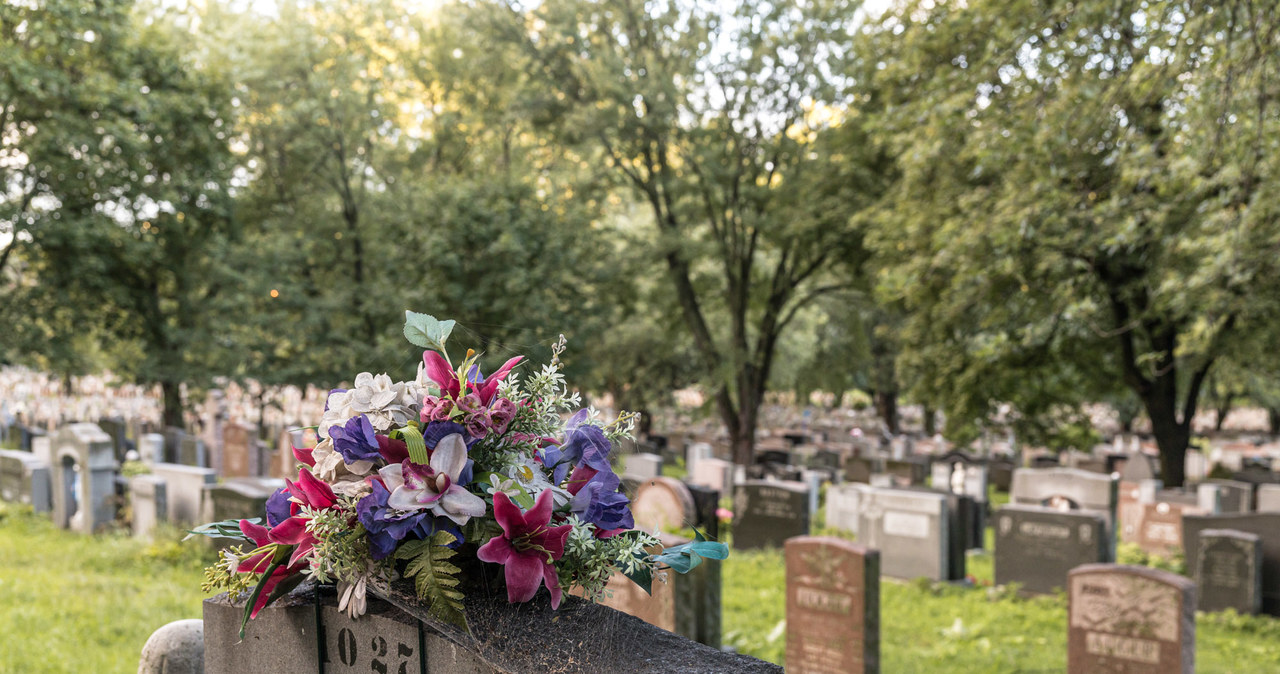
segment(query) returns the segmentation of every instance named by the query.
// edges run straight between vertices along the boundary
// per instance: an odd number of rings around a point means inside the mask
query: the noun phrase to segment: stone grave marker
[[[1231,480],[1212,479],[1206,480],[1203,484],[1218,486],[1220,495],[1219,500],[1221,512],[1225,514],[1246,513],[1253,510],[1253,485],[1245,482]]]
[[[662,476],[663,462],[659,454],[639,453],[625,456],[625,473],[641,479],[647,479]]]
[[[1137,543],[1144,507],[1141,490],[1138,484],[1127,482],[1120,482],[1118,489],[1117,517],[1118,521],[1117,532],[1119,541],[1127,543]]]
[[[163,435],[151,433],[153,434],[144,434],[139,438],[138,447],[141,461],[148,464],[163,462],[165,454],[165,440]]]
[[[224,425],[222,429],[222,456],[221,460],[222,476],[227,477],[248,477],[257,475],[257,461],[250,455],[256,453],[251,450],[252,444],[256,442],[252,428],[236,422],[232,422]]]
[[[1008,505],[997,510],[995,516],[995,584],[1000,585],[1018,582],[1023,594],[1047,594],[1066,587],[1068,571],[1078,566],[1108,561],[1104,519],[1100,514],[1082,511],[1062,511],[1040,506]]]
[[[52,440],[54,462],[51,468],[51,483],[54,523],[61,528],[68,528],[83,533],[92,533],[116,519],[113,501],[117,465],[110,437],[93,423],[79,423],[63,426]]]
[[[113,453],[117,462],[124,462],[125,452],[129,449],[126,437],[126,425],[123,419],[109,418],[99,419],[98,426],[110,437],[113,448]]]
[[[678,480],[666,477],[656,477],[645,481],[640,484],[630,505],[636,527],[652,533],[655,529],[660,532],[679,530],[694,524],[694,515],[696,508],[693,497],[688,488]]]
[[[323,646],[319,655],[325,674],[365,674],[375,672],[419,672],[423,670],[422,653],[420,649],[420,623],[411,617],[383,602],[373,601],[368,613],[356,620],[351,620],[335,606],[326,605],[319,608]]]
[[[1174,503],[1162,501],[1162,502],[1144,504],[1141,524],[1138,531],[1137,543],[1145,552],[1165,556],[1169,556],[1182,549],[1182,521],[1185,513],[1201,514],[1201,510]]]
[[[689,473],[688,482],[701,485],[726,494],[732,489],[734,482],[734,466],[732,462],[716,458],[703,458],[697,462]]]
[[[265,518],[266,500],[277,490],[285,486],[284,480],[257,478],[229,478],[220,483],[208,484],[203,487],[204,492],[201,504],[202,520],[211,522],[229,519],[242,519]]]
[[[826,494],[825,517],[826,526],[857,534],[858,532],[863,496],[869,487],[855,483],[829,486]]]
[[[1183,520],[1183,551],[1187,566],[1187,577],[1195,578],[1198,571],[1199,538],[1204,530],[1229,529],[1258,535],[1262,550],[1262,613],[1280,617],[1280,513],[1248,513],[1231,515],[1186,515]]]
[[[712,445],[706,442],[694,442],[688,446],[686,453],[686,467],[691,474],[698,462],[705,459],[715,458],[714,449]]]
[[[1262,551],[1260,538],[1255,534],[1226,529],[1208,529],[1200,532],[1199,542],[1196,552],[1197,558],[1195,579],[1198,590],[1199,603],[1198,608],[1203,611],[1220,611],[1230,608],[1242,614],[1256,614],[1261,610],[1262,562]]]
[[[1038,505],[1063,510],[1082,510],[1100,512],[1106,519],[1109,554],[1114,558],[1119,482],[1111,477],[1071,468],[1045,468],[1041,469],[1019,469],[1014,472],[1010,503],[1018,505]]]
[[[1261,484],[1257,486],[1256,502],[1258,512],[1280,512],[1280,485]]]
[[[1280,484],[1280,475],[1272,471],[1268,467],[1256,464],[1250,464],[1232,475],[1232,480],[1240,482],[1244,482],[1252,485],[1256,488],[1261,485],[1268,484]]]
[[[851,456],[846,458],[845,463],[845,479],[850,482],[869,484],[871,480],[871,476],[876,473],[875,466],[873,460],[869,458],[856,456]]]
[[[786,671],[801,674],[867,674],[879,672],[879,595],[880,559],[877,551],[838,538],[802,536],[790,539],[785,544],[787,583],[786,618],[787,624]]]
[[[52,509],[51,492],[51,473],[49,465],[39,459],[32,453],[14,450],[0,450],[0,500],[15,503],[30,505],[35,512],[48,512]]]
[[[1158,479],[1160,475],[1159,465],[1156,459],[1144,453],[1139,452],[1128,456],[1120,472],[1121,481],[1138,482],[1149,479]]]
[[[734,506],[733,545],[735,549],[782,548],[787,538],[808,535],[810,520],[808,487],[802,484],[762,481],[748,481],[735,487]]]
[[[208,467],[205,445],[198,437],[184,434],[180,439],[178,460],[177,462],[183,465],[203,467]]]
[[[1193,674],[1195,670],[1195,583],[1181,576],[1156,569],[1109,564],[1094,564],[1075,568],[1069,575],[1068,674],[1114,673],[1119,674]]]
[[[216,483],[216,473],[211,469],[168,463],[157,463],[152,466],[152,474],[166,482],[167,521],[179,525],[203,524],[202,509],[202,499],[205,486]]]
[[[940,581],[955,580],[951,555],[948,497],[942,493],[878,488],[867,488],[863,501],[859,527],[859,537],[864,544],[880,551],[883,575],[907,579],[922,577]]]
[[[902,487],[923,485],[926,472],[926,465],[923,461],[909,460],[886,460],[884,473],[893,476],[894,485]]]
[[[134,536],[138,538],[148,538],[157,524],[167,519],[168,512],[166,483],[162,478],[149,474],[135,476],[129,479],[132,513],[132,528]]]
[[[164,437],[164,452],[163,457],[158,461],[170,463],[180,463],[182,438],[187,434],[183,428],[171,427],[165,427],[162,433]]]

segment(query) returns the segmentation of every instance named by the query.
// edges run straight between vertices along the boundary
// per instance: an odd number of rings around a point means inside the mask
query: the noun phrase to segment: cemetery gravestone
[[[1280,485],[1260,484],[1257,488],[1256,500],[1258,512],[1280,512]]]
[[[1109,555],[1114,555],[1114,548],[1118,494],[1118,481],[1110,477],[1071,468],[1047,468],[1043,469],[1019,469],[1014,472],[1011,494],[1011,503],[1018,505],[1037,505],[1063,510],[1082,510],[1099,512],[1106,518]]]
[[[32,453],[13,450],[0,450],[0,500],[15,503],[30,504],[35,512],[49,512],[52,507],[50,490],[51,486],[51,478],[49,465],[35,457]]]
[[[684,484],[672,478],[664,477],[656,477],[641,483],[630,505],[636,528],[651,532],[656,530],[660,532],[679,530],[692,524],[696,507],[692,495]]]
[[[871,674],[879,671],[879,555],[877,551],[838,538],[805,536],[789,539],[785,545],[787,584],[786,618],[787,624],[786,663],[787,671],[802,674]]]
[[[1199,600],[1198,608],[1203,611],[1220,611],[1230,608],[1242,614],[1256,614],[1261,609],[1262,559],[1261,541],[1256,534],[1224,529],[1211,529],[1200,531],[1195,576]]]
[[[183,465],[191,466],[208,467],[204,443],[197,437],[190,435],[183,435],[179,444],[179,453],[177,462]]]
[[[854,483],[840,485],[833,485],[827,490],[825,515],[826,526],[858,534],[862,498],[868,487]]]
[[[902,460],[887,460],[885,464],[885,473],[892,475],[895,486],[916,486],[924,484],[925,470],[925,465],[922,461]]]
[[[1137,543],[1147,553],[1167,556],[1182,549],[1182,522],[1185,511],[1199,514],[1199,509],[1168,502],[1144,503],[1142,518]]]
[[[1126,543],[1137,543],[1144,508],[1139,485],[1128,482],[1121,482],[1118,491],[1117,517],[1118,521],[1117,531],[1119,540]]]
[[[148,538],[156,524],[166,519],[168,511],[166,485],[165,481],[157,476],[148,474],[135,476],[129,480],[132,511],[132,527],[135,538]]]
[[[1011,487],[1013,472],[1015,467],[1013,462],[1006,459],[993,460],[988,463],[989,477],[991,483],[996,490],[1005,493],[1009,492]]]
[[[157,434],[144,434],[139,438],[138,447],[141,461],[148,464],[158,463],[164,461],[164,452],[165,440],[163,435]]]
[[[230,519],[248,519],[265,517],[266,501],[276,490],[286,485],[280,480],[249,478],[230,478],[219,484],[204,485],[201,519],[212,522]]]
[[[995,515],[995,584],[1019,583],[1024,594],[1047,594],[1066,587],[1068,572],[1077,566],[1108,561],[1104,520],[1100,514],[1080,511],[1060,511],[1039,506],[1010,505],[1000,508]]]
[[[105,418],[98,421],[98,425],[110,438],[112,443],[114,456],[117,462],[123,462],[128,447],[125,436],[126,432],[126,427],[124,421],[120,419]]]
[[[859,537],[867,546],[880,551],[883,575],[907,579],[925,577],[934,580],[960,580],[952,576],[953,564],[949,554],[951,550],[948,497],[939,493],[876,488],[868,488],[864,497],[859,525]]]
[[[847,481],[856,483],[869,484],[872,476],[875,472],[875,468],[871,459],[862,457],[852,456],[846,459],[845,464],[845,476]]]
[[[186,434],[183,429],[176,427],[165,427],[163,432],[164,440],[164,452],[163,457],[158,461],[170,463],[182,463],[180,460],[182,439]]]
[[[356,620],[351,620],[334,606],[325,605],[320,608],[322,648],[318,658],[323,664],[324,673],[365,674],[373,672],[419,672],[423,670],[422,653],[419,648],[421,627],[417,621],[383,602],[373,601],[368,613]]]
[[[806,486],[780,482],[748,481],[735,487],[734,508],[733,546],[737,549],[754,549],[767,547],[782,548],[787,538],[808,535],[810,514],[808,490]]]
[[[205,486],[216,483],[216,475],[213,470],[169,463],[157,463],[152,466],[152,474],[166,482],[167,521],[179,525],[199,524],[204,519],[202,513],[202,498]]]
[[[625,456],[625,473],[641,479],[647,479],[662,476],[663,462],[661,456],[654,454],[640,453]]]
[[[1076,568],[1069,575],[1069,597],[1068,674],[1090,674],[1101,672],[1120,674],[1192,674],[1195,670],[1195,583],[1178,575],[1156,569],[1108,564],[1094,564]]]
[[[1253,510],[1253,485],[1245,482],[1230,480],[1211,479],[1205,481],[1204,484],[1217,486],[1220,494],[1220,504],[1221,512],[1225,514],[1246,513]]]
[[[1262,613],[1280,617],[1280,513],[1249,513],[1232,515],[1186,515],[1183,520],[1183,548],[1188,577],[1195,578],[1198,572],[1199,537],[1204,530],[1229,529],[1254,534],[1259,537],[1262,550]]]
[[[694,484],[702,485],[723,493],[728,492],[733,486],[734,463],[716,458],[705,458],[699,460],[693,467],[689,475],[688,481]]]
[[[115,519],[115,510],[111,502],[115,492],[115,473],[117,468],[111,439],[94,424],[81,423],[64,426],[59,430],[52,443],[54,459],[51,474],[54,520],[57,526],[76,530],[82,533],[93,533]]]
[[[249,477],[257,474],[256,461],[251,460],[251,443],[257,440],[253,436],[252,429],[242,424],[232,422],[223,426],[223,440],[221,465],[223,477]]]
[[[1143,480],[1159,478],[1159,466],[1154,458],[1144,453],[1137,453],[1128,456],[1120,473],[1121,480],[1131,482],[1139,482]]]

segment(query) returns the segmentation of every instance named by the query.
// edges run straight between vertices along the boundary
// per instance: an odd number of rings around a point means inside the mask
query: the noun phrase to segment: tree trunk
[[[874,398],[877,413],[883,421],[888,431],[897,436],[900,432],[900,422],[898,410],[897,395],[896,389],[877,389]]]
[[[183,409],[179,382],[166,380],[161,382],[163,402],[163,426],[168,427],[184,428]]]
[[[1215,408],[1216,415],[1214,429],[1217,432],[1222,431],[1225,421],[1231,410],[1234,399],[1234,394],[1227,393]]]
[[[1280,434],[1280,408],[1274,407],[1268,407],[1267,409],[1269,432],[1272,436]]]
[[[923,420],[924,434],[930,437],[934,436],[937,431],[936,411],[926,404],[923,409]]]
[[[1170,384],[1153,386],[1150,395],[1144,396],[1143,400],[1159,450],[1162,480],[1166,488],[1183,487],[1185,480],[1185,457],[1189,443],[1192,414],[1185,414],[1182,420],[1178,421],[1176,387]],[[1188,405],[1188,409],[1194,409],[1193,405]]]

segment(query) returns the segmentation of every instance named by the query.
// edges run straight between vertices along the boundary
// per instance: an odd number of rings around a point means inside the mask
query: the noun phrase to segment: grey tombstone
[[[1229,529],[1258,535],[1262,550],[1262,613],[1280,617],[1280,513],[1249,513],[1232,515],[1188,515],[1183,518],[1183,551],[1187,566],[1187,576],[1194,578],[1198,572],[1198,553],[1200,536],[1204,530]]]
[[[246,477],[259,476],[261,472],[255,447],[257,440],[253,432],[254,428],[235,422],[223,425],[222,432],[221,474],[225,477]]]
[[[1195,580],[1197,584],[1200,610],[1209,612],[1232,609],[1242,614],[1256,614],[1261,610],[1262,562],[1262,550],[1260,538],[1255,534],[1226,529],[1208,529],[1200,532],[1199,543],[1196,551],[1197,559]]]
[[[870,484],[871,476],[877,472],[873,460],[868,458],[855,456],[851,456],[845,459],[845,479],[850,482]]]
[[[1120,472],[1120,476],[1123,481],[1138,482],[1142,480],[1157,478],[1160,474],[1159,466],[1155,458],[1140,452],[1128,456],[1123,467]]]
[[[924,460],[905,459],[901,460],[891,460],[885,461],[885,473],[892,475],[896,486],[920,486],[924,484],[927,464]]]
[[[1253,510],[1253,485],[1245,482],[1232,480],[1210,479],[1203,483],[1219,487],[1221,512],[1229,514],[1246,513]]]
[[[1256,500],[1258,512],[1280,512],[1280,485],[1260,484],[1257,488]]]
[[[625,472],[638,478],[645,479],[662,476],[663,461],[659,454],[639,453],[625,456]]]
[[[134,536],[138,538],[148,538],[157,524],[167,519],[168,513],[166,481],[150,473],[129,478],[132,510],[132,527]]]
[[[1091,674],[1102,672],[1117,674],[1193,674],[1195,670],[1195,584],[1184,577],[1163,570],[1110,564],[1093,564],[1078,567],[1070,572],[1068,582],[1068,674]]]
[[[190,466],[207,467],[207,461],[205,445],[198,437],[191,435],[183,435],[179,444],[179,451],[177,463]]]
[[[780,482],[748,481],[734,488],[734,506],[733,546],[737,549],[756,549],[768,547],[781,549],[788,538],[808,535],[810,520],[808,488],[804,485]]]
[[[94,424],[80,423],[62,426],[52,441],[53,462],[51,473],[54,521],[57,526],[85,533],[93,533],[115,520],[113,501],[117,465],[110,437]]]
[[[833,485],[827,489],[825,512],[826,526],[856,534],[858,533],[860,516],[863,496],[870,487],[855,483],[849,483],[841,485]]]
[[[714,450],[711,444],[704,442],[694,442],[687,447],[686,467],[691,473],[699,461],[706,459],[714,458]]]
[[[45,436],[40,436],[32,440],[31,449],[31,455],[39,461],[47,466],[52,467],[54,460],[52,438]]]
[[[166,481],[167,521],[179,525],[199,524],[203,518],[202,509],[202,499],[205,486],[216,483],[216,473],[211,469],[202,468],[169,463],[157,463],[152,466],[152,474]]]
[[[965,549],[983,549],[985,545],[985,536],[987,504],[988,470],[981,462],[957,452],[952,452],[935,461],[931,467],[933,489],[972,499],[973,503],[972,507],[965,507],[960,513],[963,528],[968,532],[963,542]]]
[[[163,431],[164,440],[164,450],[163,457],[158,461],[170,463],[183,463],[180,461],[182,440],[186,433],[184,429],[176,427],[165,427]]]
[[[138,442],[138,449],[141,461],[147,464],[159,463],[164,461],[165,451],[165,439],[163,435],[152,433],[141,435]]]
[[[0,450],[0,500],[10,502],[30,505],[35,512],[48,512],[52,509],[51,496],[51,473],[49,465],[37,458],[31,453],[13,450]]]
[[[939,493],[877,488],[868,488],[863,500],[859,528],[860,542],[881,552],[882,574],[907,579],[922,577],[940,581],[960,579],[952,577],[950,510],[947,496]]]
[[[1069,570],[1078,566],[1108,561],[1104,519],[1100,514],[1082,511],[1062,511],[1039,506],[1010,505],[998,509],[994,515],[995,541],[994,567],[996,585],[1019,583],[1023,594],[1047,594],[1066,587]]]
[[[1014,472],[1010,500],[1011,504],[1044,506],[1064,510],[1083,510],[1102,513],[1106,521],[1109,555],[1114,558],[1119,487],[1118,481],[1112,477],[1069,468],[1044,468],[1040,469],[1019,469]]]
[[[723,493],[729,492],[734,484],[734,470],[735,466],[732,462],[715,458],[704,458],[695,463],[688,475],[687,481],[693,484],[701,485]]]
[[[104,418],[99,420],[98,425],[111,439],[115,458],[118,462],[123,462],[125,453],[128,450],[126,436],[126,425],[123,419],[109,418]]]
[[[989,476],[990,482],[995,489],[1003,493],[1008,493],[1011,487],[1013,472],[1015,468],[1015,464],[1011,461],[1007,459],[996,459],[988,462]]]
[[[229,478],[220,483],[204,485],[203,489],[202,508],[202,519],[206,521],[221,521],[229,519],[241,519],[264,518],[267,499],[277,490],[285,486],[284,480],[257,478]]]
[[[319,658],[326,674],[363,674],[371,672],[421,672],[425,666],[419,644],[421,626],[418,621],[382,602],[374,601],[370,612],[353,621],[334,606],[328,605],[320,607],[322,646]]]

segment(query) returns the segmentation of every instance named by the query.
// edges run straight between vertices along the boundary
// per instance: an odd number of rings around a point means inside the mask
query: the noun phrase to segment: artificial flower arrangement
[[[587,599],[603,599],[610,576],[619,571],[648,592],[653,579],[670,570],[686,573],[706,558],[725,559],[728,547],[697,535],[695,542],[663,549],[655,535],[635,529],[628,501],[608,460],[615,442],[630,435],[636,416],[625,413],[606,425],[567,388],[561,370],[564,336],[552,348],[552,361],[521,381],[512,371],[524,358],[513,357],[486,378],[472,349],[455,366],[444,347],[455,322],[406,311],[405,337],[426,351],[415,381],[394,382],[386,375],[359,374],[352,389],[331,391],[317,433],[319,441],[314,448],[295,448],[299,476],[267,500],[265,518],[211,523],[190,533],[244,541],[223,551],[220,562],[206,570],[205,592],[223,590],[247,600],[241,628],[265,606],[307,577],[338,585],[339,607],[354,618],[364,614],[368,592],[385,593],[396,577],[412,577],[417,594],[435,617],[467,629],[455,555],[472,555],[482,562],[502,565],[509,602],[528,602],[545,585],[557,609],[565,587],[580,587]]]

